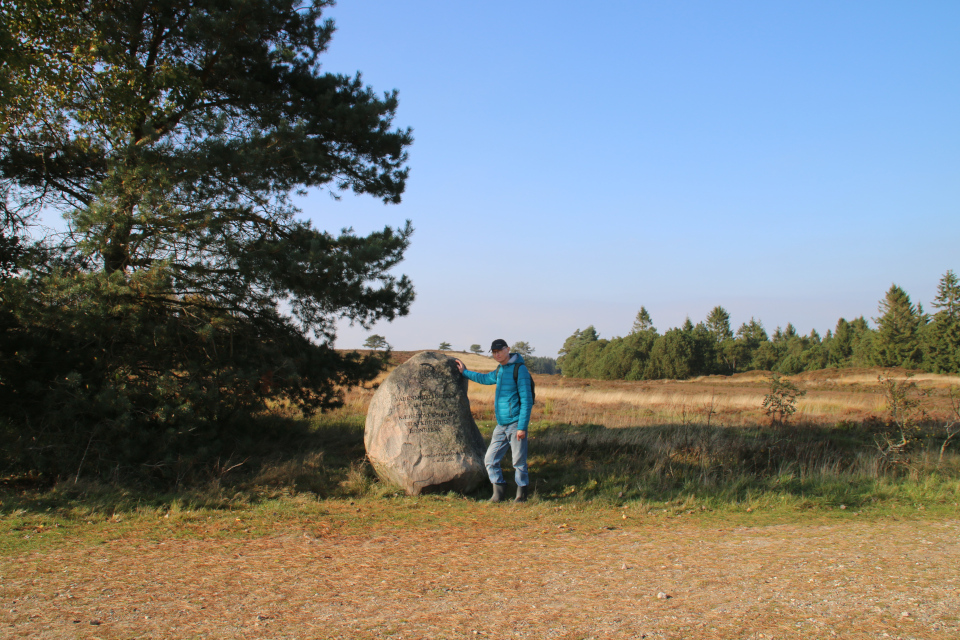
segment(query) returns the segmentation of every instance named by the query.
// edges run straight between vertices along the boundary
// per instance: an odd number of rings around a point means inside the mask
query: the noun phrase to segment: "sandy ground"
[[[0,559],[0,636],[7,638],[744,638],[960,638],[960,521],[853,520],[829,524],[723,528],[695,522],[624,523],[623,527],[534,523],[504,532],[485,524],[474,527],[407,527],[370,536],[327,534],[322,527],[301,527],[246,541],[122,539],[101,544],[65,544],[56,550]],[[514,505],[503,507],[503,518],[510,518]]]

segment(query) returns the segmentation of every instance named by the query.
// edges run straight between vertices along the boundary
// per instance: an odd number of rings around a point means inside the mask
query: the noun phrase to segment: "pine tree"
[[[768,337],[762,323],[751,317],[749,323],[743,323],[737,331],[734,349],[735,360],[734,365],[734,370],[745,370],[751,368],[758,368],[754,362],[755,356],[762,343],[768,343]]]
[[[728,339],[734,337],[730,325],[730,317],[728,312],[721,306],[715,306],[706,318],[706,326],[718,344]]]
[[[573,334],[566,339],[564,344],[558,353],[560,356],[558,363],[566,355],[572,353],[586,345],[599,339],[599,336],[594,327],[591,325],[583,330],[577,329]]]
[[[645,307],[641,306],[640,310],[637,314],[631,330],[631,334],[647,331],[651,331],[656,332],[656,329],[653,325],[651,317]]]
[[[530,356],[535,352],[535,348],[531,346],[528,342],[524,341],[517,341],[511,348],[511,352],[519,354],[525,357]]]
[[[389,350],[390,346],[383,335],[376,334],[368,336],[364,343],[364,348],[375,350]]]
[[[960,320],[960,279],[956,276],[952,270],[948,270],[941,279],[938,285],[937,295],[932,304],[933,308],[938,309],[937,315],[942,314],[953,320]]]
[[[18,1],[0,3],[0,182],[2,217],[27,216],[42,206],[62,212],[71,232],[48,243],[50,256],[4,282],[0,318],[11,319],[0,333],[0,403],[7,426],[49,462],[51,477],[84,464],[84,472],[129,469],[176,475],[168,461],[229,455],[272,398],[310,410],[340,406],[345,388],[374,378],[383,368],[381,356],[365,357],[333,349],[338,321],[366,327],[407,313],[414,296],[412,282],[391,272],[402,259],[413,230],[409,223],[358,237],[351,231],[329,234],[299,216],[292,197],[311,188],[367,194],[389,204],[399,202],[405,187],[411,131],[392,126],[398,103],[396,92],[378,93],[354,76],[322,72],[319,60],[331,41],[335,25],[321,16],[330,1],[247,0],[243,2],[122,0]]]
[[[829,345],[829,360],[832,365],[838,367],[847,366],[853,351],[853,331],[850,325],[844,318],[840,318],[837,323],[835,331]]]
[[[599,335],[591,324],[584,330],[577,329],[572,335],[567,338],[559,353],[557,364],[564,376],[577,377],[585,377],[587,369],[583,361],[584,351],[589,345],[595,343],[599,340]]]
[[[851,365],[863,367],[870,366],[874,363],[874,345],[877,335],[877,331],[869,326],[869,323],[862,315],[849,322],[850,329],[852,333],[852,352],[849,361]]]
[[[960,372],[960,281],[952,270],[948,270],[940,280],[936,297],[931,305],[937,310],[931,321],[923,330],[923,341],[925,345],[924,361],[925,369],[938,373],[951,373]]]
[[[874,363],[884,367],[898,366],[914,368],[921,364],[922,354],[920,339],[920,329],[922,325],[922,315],[920,310],[913,305],[908,294],[894,283],[888,291],[884,299],[880,301],[878,308],[881,315],[874,319],[878,327],[874,348]]]
[[[686,379],[695,373],[693,362],[697,359],[696,351],[697,347],[692,326],[690,332],[683,329],[672,329],[657,338],[653,344],[644,375],[645,379]]]

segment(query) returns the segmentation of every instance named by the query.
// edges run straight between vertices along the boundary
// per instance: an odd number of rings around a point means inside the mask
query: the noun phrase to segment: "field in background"
[[[849,506],[859,509],[885,508],[899,502],[954,505],[960,484],[960,427],[952,403],[960,393],[960,377],[928,374],[912,376],[910,371],[891,369],[822,370],[786,377],[806,392],[788,425],[773,425],[761,406],[770,386],[770,373],[759,371],[678,381],[602,381],[535,375],[537,398],[531,418],[531,466],[536,498],[549,500],[606,501],[619,499],[651,504],[681,505],[680,510],[753,508],[786,512]],[[916,382],[927,416],[908,435],[909,445],[895,452],[887,447],[901,435],[891,422],[880,377]],[[494,426],[494,386],[469,384],[471,409],[485,438]],[[350,391],[345,407],[325,420],[363,419],[375,386]],[[476,363],[476,370],[494,369],[494,361]]]
[[[534,375],[538,397],[530,420],[605,426],[609,428],[699,423],[721,426],[749,426],[768,421],[761,409],[764,396],[768,393],[770,372],[754,371],[728,376],[711,376],[682,381],[607,381],[565,378],[561,376]],[[831,369],[783,377],[807,392],[800,400],[793,422],[828,427],[839,423],[860,422],[882,418],[886,404],[877,376],[899,379],[911,378],[926,394],[926,403],[934,420],[945,418],[950,410],[950,392],[960,393],[960,376],[933,374],[896,369]],[[493,421],[494,387],[469,383],[469,397],[475,418],[479,421]],[[369,388],[351,390],[347,395],[346,413],[365,413],[376,384],[387,376],[388,371]],[[463,360],[470,369],[483,372],[493,370],[497,364],[492,358],[450,351],[444,354]],[[418,352],[396,352],[391,365],[399,364]]]

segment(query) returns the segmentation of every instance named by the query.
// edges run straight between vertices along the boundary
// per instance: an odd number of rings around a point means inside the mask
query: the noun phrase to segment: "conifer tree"
[[[869,323],[862,315],[849,322],[849,324],[852,334],[852,351],[849,362],[854,366],[869,366],[873,364],[874,360],[874,344],[877,332],[869,326]]]
[[[728,339],[734,337],[730,325],[730,317],[728,312],[721,306],[715,306],[706,318],[706,326],[709,331],[714,337],[715,341],[719,344]]]
[[[327,233],[300,219],[291,197],[309,188],[369,195],[390,204],[399,202],[405,186],[411,131],[392,126],[398,103],[396,91],[379,94],[354,77],[322,72],[319,59],[330,43],[335,25],[321,16],[331,1],[249,0],[241,3],[212,0],[21,0],[0,3],[4,64],[0,66],[0,174],[3,215],[23,218],[43,207],[63,212],[70,232],[50,249],[51,258],[4,282],[0,355],[0,402],[26,448],[56,462],[48,472],[100,465],[138,469],[170,469],[166,461],[229,452],[240,431],[275,396],[309,409],[339,406],[343,389],[376,376],[383,361],[334,350],[336,322],[345,320],[365,327],[406,314],[415,294],[410,280],[390,273],[401,260],[413,231],[409,223],[363,236]]]
[[[364,343],[364,347],[373,350],[389,350],[390,346],[384,336],[377,334],[369,335]]]
[[[879,304],[878,309],[881,315],[874,319],[878,326],[876,339],[874,343],[874,363],[880,366],[899,366],[911,368],[918,367],[921,363],[920,329],[922,324],[922,311],[912,304],[908,294],[894,283]]]
[[[853,332],[850,325],[842,316],[837,323],[836,328],[829,346],[829,360],[832,365],[838,367],[844,366],[848,363],[853,351]]]
[[[535,348],[531,346],[528,342],[524,341],[517,341],[511,348],[511,352],[519,354],[525,357],[530,356],[535,352]]]
[[[632,334],[644,331],[651,331],[656,332],[656,329],[653,325],[651,317],[645,307],[641,306],[640,310],[635,319],[630,333]]]
[[[751,317],[750,323],[744,323],[738,328],[733,348],[733,355],[727,358],[732,360],[734,370],[745,370],[749,368],[757,368],[754,363],[754,357],[761,344],[768,342],[768,337],[762,323]]]
[[[573,334],[566,339],[560,351],[556,362],[562,374],[566,376],[579,377],[583,375],[580,363],[583,350],[589,345],[598,341],[599,335],[591,324],[584,330],[577,329]]]
[[[711,345],[716,357],[708,359],[707,373],[717,372],[727,374],[731,374],[735,372],[738,359],[738,352],[730,325],[730,315],[722,306],[716,306],[710,311],[704,325],[712,337],[713,344]]]
[[[697,341],[692,326],[690,331],[675,328],[669,330],[654,341],[644,375],[645,379],[686,379],[697,373],[696,364],[698,359],[697,348]]]
[[[947,318],[954,320],[960,320],[960,279],[956,276],[952,270],[948,270],[942,277],[938,285],[937,295],[932,304],[933,307],[938,310],[937,315],[942,313]]]
[[[924,328],[923,335],[925,348],[924,363],[927,370],[938,373],[953,373],[960,372],[960,281],[952,270],[948,270],[941,279],[938,286],[937,295],[932,304],[937,310],[929,324]]]

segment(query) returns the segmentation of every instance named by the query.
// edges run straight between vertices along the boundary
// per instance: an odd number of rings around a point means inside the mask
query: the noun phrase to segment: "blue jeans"
[[[491,484],[504,484],[505,482],[500,463],[505,454],[508,447],[512,450],[512,459],[517,486],[527,486],[529,482],[527,463],[527,437],[519,441],[516,436],[518,423],[507,425],[497,425],[493,432],[490,444],[487,450],[484,461]]]

